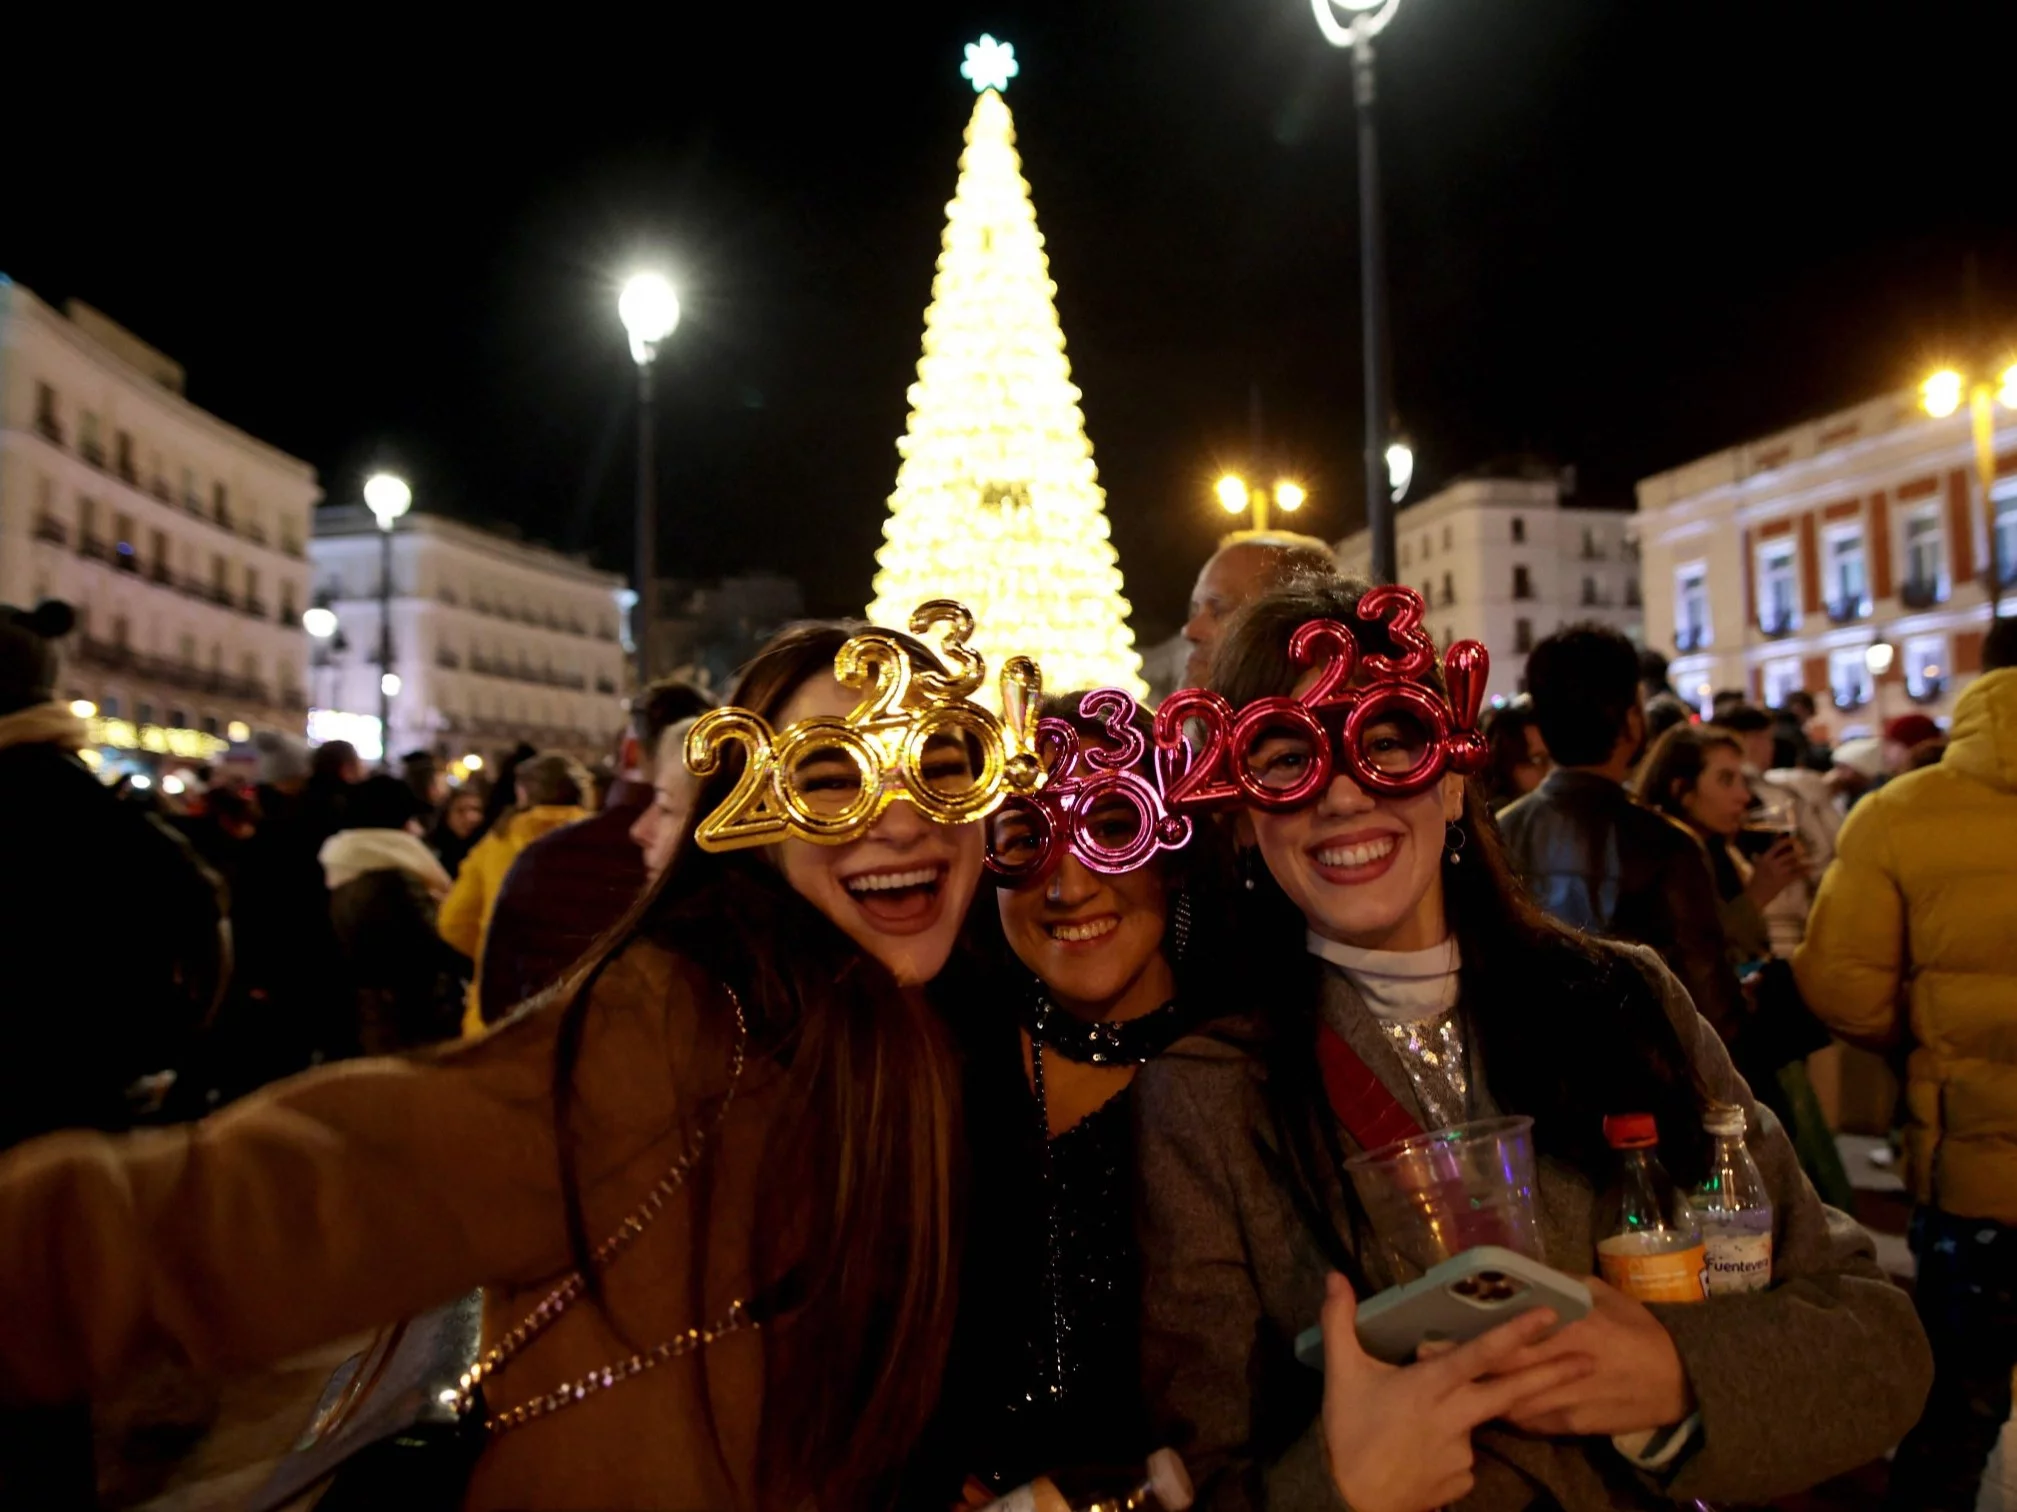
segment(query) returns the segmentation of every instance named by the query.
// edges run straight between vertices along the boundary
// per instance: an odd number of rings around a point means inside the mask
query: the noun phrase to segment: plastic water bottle
[[[1149,1455],[1145,1466],[1134,1470],[1060,1472],[1015,1489],[991,1504],[982,1512],[1184,1512],[1193,1505],[1194,1489],[1182,1460],[1172,1449],[1162,1448]]]
[[[1691,1204],[1702,1232],[1705,1248],[1708,1290],[1713,1294],[1759,1291],[1770,1287],[1773,1271],[1773,1208],[1760,1173],[1745,1143],[1746,1116],[1741,1107],[1716,1103],[1704,1117],[1704,1128],[1716,1142],[1708,1174],[1692,1195]]]
[[[1603,1280],[1628,1295],[1644,1303],[1692,1303],[1706,1300],[1705,1257],[1701,1232],[1688,1202],[1678,1194],[1657,1155],[1658,1133],[1655,1118],[1650,1113],[1606,1116],[1602,1128],[1607,1141],[1621,1158],[1620,1187],[1609,1203],[1609,1219],[1596,1246]]]

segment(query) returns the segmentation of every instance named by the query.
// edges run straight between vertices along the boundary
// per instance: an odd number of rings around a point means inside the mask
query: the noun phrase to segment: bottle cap
[[[1194,1488],[1183,1461],[1173,1450],[1163,1447],[1149,1454],[1146,1464],[1148,1484],[1159,1505],[1167,1512],[1184,1512],[1194,1503]]]
[[[1705,1112],[1703,1122],[1705,1131],[1712,1135],[1726,1137],[1741,1136],[1746,1132],[1747,1122],[1744,1108],[1733,1104],[1711,1103]]]
[[[1653,1115],[1642,1113],[1607,1115],[1603,1121],[1603,1132],[1606,1140],[1613,1148],[1623,1150],[1655,1148],[1658,1142],[1657,1124]]]

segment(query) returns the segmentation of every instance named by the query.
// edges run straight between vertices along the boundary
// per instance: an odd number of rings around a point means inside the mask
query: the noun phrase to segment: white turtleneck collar
[[[1434,946],[1418,951],[1387,951],[1363,949],[1337,942],[1310,931],[1306,937],[1307,950],[1342,970],[1374,1016],[1386,1022],[1410,1023],[1433,1017],[1453,1007],[1458,1000],[1460,952],[1454,935]]]

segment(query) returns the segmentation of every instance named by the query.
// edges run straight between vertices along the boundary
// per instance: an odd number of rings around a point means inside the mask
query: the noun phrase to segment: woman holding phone
[[[707,716],[688,748],[704,777],[676,860],[569,984],[464,1046],[413,1059],[357,1061],[283,1082],[199,1124],[120,1139],[67,1133],[14,1149],[0,1170],[0,1406],[80,1399],[121,1382],[136,1362],[163,1348],[208,1371],[250,1368],[485,1287],[484,1354],[458,1398],[486,1430],[462,1504],[470,1508],[881,1506],[893,1498],[897,1475],[934,1402],[953,1323],[958,1065],[930,997],[979,883],[990,785],[1003,781],[1001,727],[965,697],[980,680],[958,606],[939,605],[912,626],[951,635],[944,645],[843,623],[798,626],[773,641],[742,674],[731,708]]]
[[[1236,804],[1248,901],[1237,926],[1248,1011],[1176,1045],[1138,1078],[1144,1217],[1144,1360],[1153,1417],[1199,1478],[1201,1505],[1221,1508],[1349,1505],[1359,1512],[1419,1512],[1470,1495],[1506,1508],[1549,1499],[1568,1511],[1679,1500],[1766,1500],[1875,1457],[1912,1423],[1927,1386],[1926,1346],[1907,1302],[1873,1263],[1869,1239],[1813,1196],[1776,1121],[1756,1107],[1681,988],[1649,952],[1590,940],[1552,924],[1522,895],[1461,772],[1482,758],[1467,732],[1483,682],[1475,646],[1452,656],[1454,707],[1409,591],[1333,583],[1281,590],[1251,605],[1219,647],[1208,693],[1180,694],[1159,713],[1159,741],[1178,768],[1171,792]],[[1395,1367],[1367,1359],[1352,1333],[1368,1235],[1342,1168],[1366,1109],[1385,1103],[1427,1130],[1495,1114],[1531,1115],[1539,1163],[1536,1204],[1548,1263],[1578,1277],[1595,1271],[1594,1212],[1616,1169],[1601,1130],[1607,1113],[1652,1113],[1666,1169],[1690,1187],[1708,1164],[1702,1117],[1710,1100],[1741,1104],[1775,1209],[1775,1284],[1769,1292],[1654,1310],[1592,1279],[1593,1313],[1541,1340],[1550,1319],[1537,1312],[1437,1358]],[[1320,1036],[1333,1036],[1367,1076],[1352,1107],[1333,1103],[1320,1072]],[[1326,1368],[1321,1377],[1293,1361],[1293,1338],[1322,1315]],[[1652,1461],[1626,1457],[1634,1434],[1672,1428]],[[1176,752],[1186,720],[1205,737]]]

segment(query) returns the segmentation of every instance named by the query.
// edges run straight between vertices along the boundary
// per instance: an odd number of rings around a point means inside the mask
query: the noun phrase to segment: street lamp
[[[1230,473],[1221,477],[1215,485],[1214,491],[1220,505],[1227,513],[1236,515],[1245,513],[1251,506],[1254,532],[1265,532],[1268,528],[1271,497],[1269,490],[1262,488],[1250,488],[1240,476]],[[1307,492],[1301,485],[1291,480],[1281,479],[1274,484],[1271,503],[1285,513],[1293,513],[1306,502]]]
[[[2006,576],[1993,492],[1997,474],[1995,446],[1995,407],[1999,402],[2007,409],[2017,410],[2017,363],[2011,363],[1996,374],[1967,377],[1955,369],[1942,369],[1928,376],[1920,385],[1921,405],[1935,419],[1944,419],[1956,413],[1965,397],[1970,406],[1976,467],[1988,534],[1988,589],[1992,616],[2000,614],[2000,599]]]
[[[334,635],[338,626],[337,615],[325,606],[316,605],[304,611],[301,618],[303,628],[312,638],[325,641]]]
[[[1396,495],[1391,495],[1386,438],[1388,414],[1387,315],[1375,121],[1374,39],[1392,21],[1401,0],[1311,0],[1316,22],[1327,43],[1352,52],[1359,164],[1365,438],[1364,449],[1366,509],[1371,541],[1371,572],[1375,583],[1393,583],[1397,578]]]
[[[656,561],[652,375],[658,344],[671,335],[678,323],[681,308],[670,281],[656,272],[639,272],[626,281],[618,301],[618,314],[629,335],[631,352],[637,369],[639,421],[635,514],[635,589],[637,596],[632,622],[637,686],[641,689],[649,683],[649,635]]]
[[[379,662],[381,669],[379,708],[381,755],[389,760],[391,748],[390,723],[391,698],[397,690],[397,678],[392,672],[392,645],[391,618],[393,565],[392,542],[396,522],[408,511],[412,500],[411,489],[404,480],[390,473],[379,473],[366,480],[363,491],[367,506],[375,517],[381,533],[381,558]]]
[[[1411,447],[1404,441],[1396,440],[1386,447],[1387,474],[1391,482],[1391,497],[1396,506],[1404,498],[1411,484],[1415,465],[1415,458]]]

